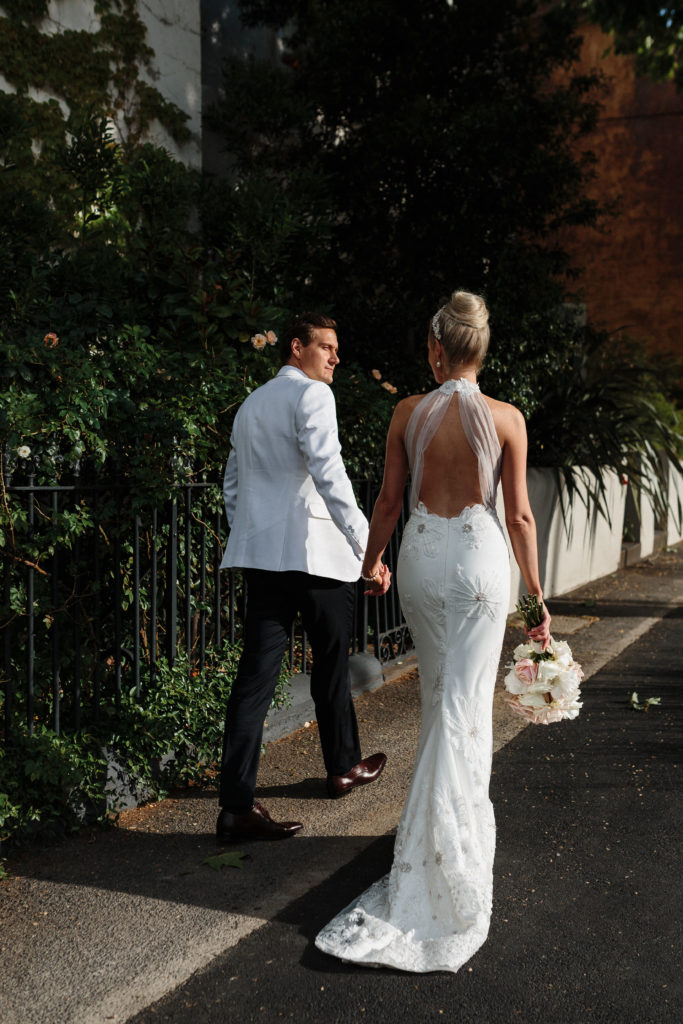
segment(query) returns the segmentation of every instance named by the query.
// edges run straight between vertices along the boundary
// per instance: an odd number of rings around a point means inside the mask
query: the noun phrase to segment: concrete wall
[[[656,514],[651,497],[632,482],[628,486],[626,505],[624,531],[624,564],[628,565],[647,557],[666,542],[666,524],[662,519],[661,510]],[[657,489],[657,481],[647,467],[640,466],[645,476],[644,484],[653,490]],[[674,502],[674,509],[676,504],[676,497],[671,491],[672,478],[670,476],[668,487],[668,503]],[[671,512],[667,509],[667,516],[671,518]]]
[[[148,134],[149,140],[166,148],[172,155],[193,167],[201,167],[201,45],[200,12],[198,0],[138,0],[138,11],[147,29],[147,41],[156,53],[151,70],[141,69],[141,76],[161,92],[165,99],[174,103],[189,115],[188,127],[192,133],[192,140],[180,147],[173,141],[159,124],[153,124]],[[69,30],[95,32],[100,28],[100,21],[95,11],[94,0],[50,0],[47,17],[39,27],[45,34],[52,35]],[[30,97],[41,102],[54,97],[41,90],[29,89]],[[14,89],[0,74],[0,89],[10,92]],[[59,100],[64,113],[68,114],[66,102]]]
[[[669,463],[668,474],[669,487],[668,510],[666,529],[666,545],[674,545],[683,539],[683,476]]]
[[[151,75],[143,68],[140,75],[160,91],[164,97],[189,115],[187,125],[193,135],[189,143],[179,147],[158,124],[152,126],[148,136],[151,141],[166,148],[172,155],[194,168],[201,169],[202,66],[200,8],[197,0],[138,0],[138,11],[147,29],[147,41],[155,53],[154,67]]]
[[[639,505],[639,523],[640,527],[639,534],[640,552],[639,552],[641,559],[653,554],[655,547],[656,520],[654,508],[651,501],[646,494],[641,493]]]
[[[655,550],[665,545],[673,545],[683,540],[683,476],[669,460],[666,465],[667,495],[666,508],[664,512],[655,513],[651,500],[645,492],[636,493],[634,485],[629,485],[626,504],[624,550],[626,565],[651,555]],[[655,487],[657,482],[651,478],[650,486]]]
[[[548,598],[571,590],[585,583],[615,571],[621,563],[622,536],[627,488],[615,473],[606,472],[604,476],[610,522],[600,515],[593,503],[588,511],[581,497],[575,494],[564,522],[554,470],[530,468],[527,473],[527,480],[530,502],[537,525],[540,573],[544,594]],[[511,564],[511,597],[509,610],[513,611],[518,597],[527,590],[515,561],[504,521],[504,507],[500,488],[496,507],[509,545]],[[562,493],[566,505],[566,490],[563,482]],[[585,499],[586,491],[585,486],[580,489]]]

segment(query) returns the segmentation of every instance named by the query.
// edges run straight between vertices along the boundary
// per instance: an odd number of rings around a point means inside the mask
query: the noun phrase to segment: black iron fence
[[[219,571],[226,531],[219,484],[214,481],[187,481],[163,507],[136,509],[123,479],[83,481],[77,474],[70,482],[45,486],[29,473],[20,481],[5,482],[2,496],[15,524],[6,533],[2,556],[0,631],[4,735],[7,740],[15,722],[32,731],[39,724],[58,732],[79,730],[85,721],[97,720],[101,707],[118,708],[124,690],[143,702],[146,687],[154,685],[160,660],[198,674],[206,670],[207,658],[238,641],[246,595],[240,573]],[[356,603],[353,651],[372,651],[383,664],[401,656],[411,645],[394,586],[382,599],[364,599],[360,583]],[[309,650],[301,625],[295,624],[289,642],[290,672],[309,670]],[[370,513],[379,485],[368,481],[360,485],[361,505]],[[393,571],[404,521],[403,515],[385,556]]]

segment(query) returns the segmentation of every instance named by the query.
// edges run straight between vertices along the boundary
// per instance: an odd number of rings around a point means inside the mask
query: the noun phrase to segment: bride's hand
[[[543,620],[538,626],[526,631],[529,639],[542,644],[542,650],[545,651],[549,645],[551,637],[550,632],[550,628],[551,616],[544,601],[543,603]]]
[[[391,572],[386,564],[380,564],[378,571],[379,578],[374,580],[368,584],[368,589],[364,590],[364,595],[377,597],[381,596],[387,592],[391,583]]]

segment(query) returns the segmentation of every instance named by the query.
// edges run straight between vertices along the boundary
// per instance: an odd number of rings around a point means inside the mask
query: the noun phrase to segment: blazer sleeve
[[[223,495],[226,514],[228,525],[231,529],[233,523],[237,499],[238,473],[237,451],[232,447],[227,461],[224,475],[223,486]]]
[[[322,382],[313,382],[304,388],[296,410],[295,421],[298,443],[307,468],[332,520],[345,535],[357,555],[362,556],[367,545],[368,521],[359,508],[341,457],[341,447],[339,443],[335,401],[330,387]]]

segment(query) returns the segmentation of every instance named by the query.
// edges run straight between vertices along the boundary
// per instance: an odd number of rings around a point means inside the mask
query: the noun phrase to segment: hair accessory
[[[436,366],[439,367],[441,366],[441,364],[440,360],[437,360],[436,362]]]
[[[442,306],[433,317],[431,322],[432,324],[432,331],[435,338],[440,341],[441,339],[441,330],[439,324],[439,319],[440,315],[445,307]]]

